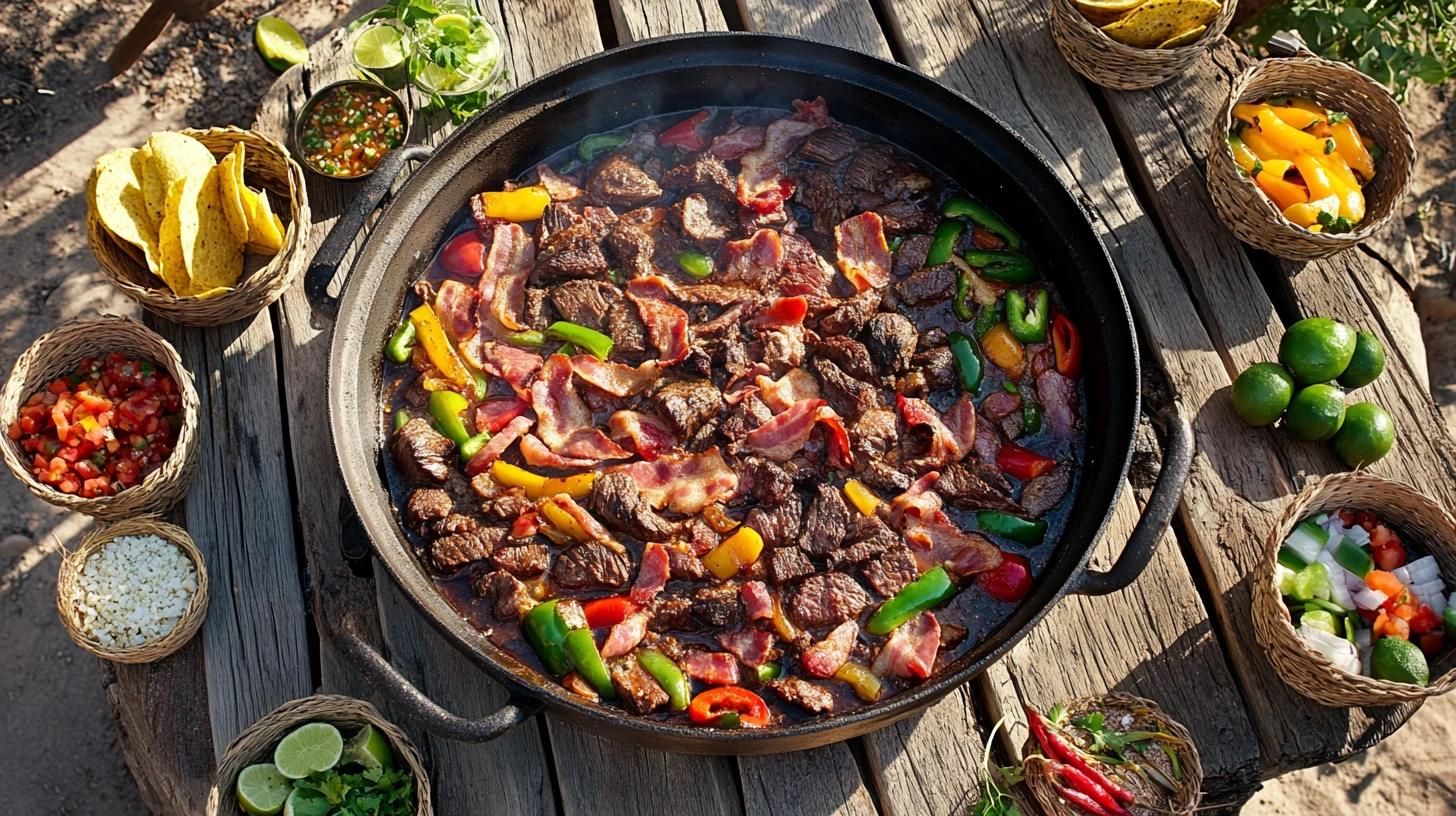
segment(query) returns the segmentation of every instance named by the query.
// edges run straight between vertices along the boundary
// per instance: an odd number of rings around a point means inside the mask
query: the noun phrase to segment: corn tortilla
[[[1197,41],[1208,29],[1207,25],[1200,25],[1173,37],[1159,45],[1158,48],[1163,49],[1167,49],[1189,45]]]
[[[1155,48],[1168,41],[1195,28],[1209,24],[1218,16],[1223,6],[1213,0],[1148,0],[1125,17],[1100,29],[1113,39],[1131,46],[1141,48]]]
[[[89,191],[91,205],[108,231],[127,247],[127,251],[150,269],[155,272],[158,264],[158,233],[147,213],[146,202],[139,175],[143,160],[138,150],[124,149],[107,153],[97,160],[94,191]]]
[[[253,194],[252,220],[250,222],[248,252],[261,255],[275,255],[281,250],[284,237],[284,228],[280,219],[271,210],[265,190]]]
[[[163,131],[152,134],[144,148],[143,190],[146,198],[146,208],[154,223],[159,226],[166,214],[166,200],[177,180],[188,176],[204,177],[216,163],[210,151],[199,141],[183,134]]]
[[[249,227],[248,217],[239,188],[238,175],[236,168],[240,160],[240,153],[243,149],[243,143],[239,142],[234,151],[222,159],[218,166],[218,170],[221,198],[234,242],[241,248],[248,242]]]
[[[234,286],[241,275],[243,267],[242,247],[235,241],[224,203],[221,188],[222,169],[215,166],[205,176],[196,201],[196,230],[190,236],[186,230],[189,222],[183,219],[182,247],[190,284],[189,296],[217,288]]]

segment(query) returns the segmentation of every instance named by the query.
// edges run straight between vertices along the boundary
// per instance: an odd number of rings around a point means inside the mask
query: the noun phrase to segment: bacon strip
[[[1058,435],[1069,436],[1073,434],[1076,418],[1078,394],[1075,382],[1054,370],[1046,370],[1037,377],[1037,391],[1043,405],[1049,425]]]
[[[673,365],[685,359],[690,351],[692,336],[687,314],[684,310],[668,301],[671,291],[663,279],[657,276],[646,276],[628,281],[627,295],[636,305],[651,342],[658,351],[661,365]]]
[[[743,443],[751,450],[776,461],[787,461],[805,446],[817,422],[824,421],[831,427],[832,440],[842,449],[835,453],[836,467],[846,466],[838,463],[847,461],[849,443],[840,418],[822,399],[810,398],[796,402],[747,435]]]
[[[660,420],[653,416],[629,410],[621,410],[613,414],[608,421],[610,438],[627,450],[633,450],[645,460],[651,462],[672,449],[677,443],[670,429]]]
[[[783,257],[783,251],[780,234],[772,229],[760,229],[748,238],[727,242],[722,248],[720,255],[722,270],[717,277],[720,281],[738,283],[758,291],[766,291],[774,286],[779,275]]]
[[[554,453],[534,435],[528,434],[521,438],[520,447],[521,454],[528,465],[535,467],[545,467],[563,469],[575,469],[588,467],[598,464],[597,460],[587,459],[570,458]]]
[[[938,471],[931,471],[922,476],[901,494],[891,501],[889,522],[892,527],[900,528],[907,517],[918,518],[930,517],[941,512],[942,502],[940,495],[931,489],[939,477]]]
[[[544,500],[555,505],[573,517],[591,539],[604,544],[619,552],[626,552],[625,547],[612,536],[609,531],[588,512],[573,500],[569,495],[562,493]]]
[[[711,503],[725,501],[733,495],[738,485],[738,475],[727,465],[718,449],[714,447],[698,454],[676,453],[658,457],[655,461],[641,461],[619,466],[614,469],[624,472],[633,478],[644,498],[657,510],[666,508],[672,512],[694,516]]]
[[[861,292],[871,289],[882,289],[890,284],[891,257],[883,229],[883,221],[877,213],[866,212],[845,220],[835,228],[836,246],[839,267],[846,277]]]
[[[542,369],[542,360],[539,354],[504,343],[492,341],[482,341],[482,335],[478,334],[473,340],[460,346],[468,362],[487,373],[504,380],[521,396],[529,399],[531,379]]]
[[[648,604],[663,588],[670,574],[668,553],[661,543],[651,542],[646,545],[640,564],[638,576],[630,591],[630,597],[633,602],[640,604]]]
[[[533,240],[517,223],[496,225],[491,244],[487,252],[485,268],[479,282],[480,297],[479,326],[490,326],[494,337],[504,333],[501,329],[516,331],[526,328],[518,319],[524,308],[525,288],[534,261],[535,249]]]
[[[746,617],[749,621],[773,618],[773,599],[763,581],[748,581],[743,584],[740,591],[746,610]]]
[[[766,376],[760,375],[755,379],[761,400],[776,413],[783,412],[796,403],[808,399],[816,399],[820,397],[820,387],[817,379],[802,368],[789,369],[785,375],[776,381]]]
[[[897,395],[898,406],[908,428],[912,430],[923,426],[930,431],[931,444],[928,452],[917,460],[932,468],[942,467],[950,461],[959,459],[963,452],[958,449],[956,440],[942,422],[938,413],[925,400]]]
[[[977,416],[976,409],[969,394],[963,394],[940,418],[948,434],[955,453],[953,458],[958,461],[963,458],[975,447],[977,424]]]
[[[724,652],[707,652],[699,650],[688,650],[678,662],[681,669],[690,676],[709,685],[736,685],[739,681],[738,662],[734,655]]]
[[[558,202],[574,200],[582,195],[582,190],[577,186],[575,177],[558,174],[548,165],[543,163],[536,167],[539,183],[545,188],[552,202]]]
[[[825,639],[806,649],[801,657],[801,663],[807,672],[814,676],[824,678],[831,677],[847,662],[858,633],[858,624],[851,619],[833,629]]]
[[[981,534],[961,530],[942,512],[938,511],[928,517],[906,519],[903,535],[916,559],[920,571],[924,572],[937,566],[946,566],[958,575],[966,576],[993,569],[1000,565],[1002,559],[1001,550]]]
[[[802,296],[779,298],[772,304],[754,316],[752,325],[757,328],[776,328],[801,327],[808,310],[808,303],[806,298]]]
[[[826,295],[834,275],[834,270],[815,250],[807,239],[798,234],[784,234],[782,238],[783,252],[780,276],[778,282],[780,291],[786,295]]]
[[[820,411],[820,421],[829,431],[829,461],[831,466],[838,468],[850,468],[854,462],[850,441],[842,420],[832,409],[826,408]]]
[[[530,403],[518,396],[488,399],[477,406],[475,414],[475,428],[493,433],[497,433],[515,418],[528,415],[534,421],[535,416],[531,409]]]
[[[575,355],[570,361],[573,372],[584,381],[614,396],[623,397],[644,391],[660,378],[660,369],[657,361],[647,361],[635,368],[618,363],[602,361],[591,355]]]
[[[741,204],[758,212],[769,212],[780,206],[794,192],[795,182],[785,175],[785,163],[788,156],[805,138],[829,123],[826,102],[820,97],[811,102],[794,100],[795,113],[769,124],[765,129],[763,146],[742,155],[741,169],[738,180],[738,197]]]
[[[883,676],[889,674],[899,677],[924,679],[929,676],[938,653],[941,627],[932,613],[924,612],[894,630],[876,660],[872,669],[875,674]]]
[[[559,452],[573,432],[593,426],[591,410],[571,385],[572,367],[570,360],[565,355],[555,354],[547,359],[537,379],[530,388],[530,401],[538,416],[538,426],[536,434],[545,445],[553,451]]]
[[[765,631],[753,629],[741,629],[717,635],[719,643],[746,665],[755,668],[763,664],[768,658],[774,642],[774,635]]]
[[[477,332],[477,313],[479,305],[480,293],[474,286],[454,280],[445,280],[439,286],[433,308],[452,340],[458,344],[471,338]]]
[[[612,627],[600,653],[604,660],[628,654],[640,643],[646,633],[650,615],[646,612],[637,612]]]
[[[490,438],[486,443],[467,463],[465,469],[467,475],[474,476],[483,472],[506,451],[508,447],[527,432],[534,423],[534,419],[523,416],[517,416]]]
[[[729,161],[741,158],[746,152],[763,147],[765,137],[765,128],[754,126],[744,127],[740,126],[714,138],[710,144],[709,152],[723,161]]]

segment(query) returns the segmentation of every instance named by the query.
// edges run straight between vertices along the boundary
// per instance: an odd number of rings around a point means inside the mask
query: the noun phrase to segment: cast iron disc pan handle
[[[313,311],[318,315],[331,321],[336,318],[339,306],[339,298],[328,294],[328,288],[345,256],[370,215],[380,204],[409,160],[426,160],[433,152],[433,147],[424,145],[409,145],[392,150],[381,159],[371,176],[363,184],[318,249],[306,273],[304,284],[306,296]]]
[[[1168,433],[1168,445],[1164,453],[1160,474],[1139,521],[1114,565],[1106,572],[1085,570],[1070,591],[1084,595],[1104,595],[1123,589],[1135,581],[1149,563],[1180,502],[1182,493],[1188,477],[1194,450],[1194,437],[1190,423],[1173,407],[1159,412],[1158,419]]]
[[[493,713],[477,719],[467,719],[447,711],[419,690],[393,667],[375,648],[359,635],[352,615],[345,615],[338,625],[332,627],[333,642],[368,682],[394,705],[430,733],[452,741],[468,743],[484,743],[502,736],[523,722],[535,716],[543,707],[542,703],[521,697],[515,693]]]

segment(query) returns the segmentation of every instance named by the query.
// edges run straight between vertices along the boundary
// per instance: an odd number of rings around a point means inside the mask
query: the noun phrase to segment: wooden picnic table
[[[1253,638],[1249,582],[1265,531],[1304,478],[1342,469],[1328,449],[1240,423],[1226,396],[1232,377],[1249,364],[1275,358],[1282,326],[1305,315],[1329,315],[1374,332],[1388,348],[1387,373],[1368,391],[1399,425],[1399,443],[1374,471],[1407,481],[1448,506],[1456,499],[1456,449],[1427,391],[1423,350],[1401,282],[1373,251],[1353,250],[1319,263],[1286,263],[1243,248],[1216,218],[1205,190],[1204,169],[1213,116],[1248,59],[1226,41],[1184,75],[1150,91],[1117,93],[1087,84],[1065,63],[1049,35],[1046,3],[1004,0],[740,0],[737,8],[709,0],[611,0],[609,17],[588,0],[504,0],[482,4],[504,42],[510,82],[517,84],[615,45],[668,34],[736,29],[799,35],[899,61],[978,102],[1026,139],[1063,178],[1101,234],[1121,275],[1141,333],[1148,409],[1174,404],[1193,422],[1199,445],[1178,521],[1140,580],[1109,597],[1067,597],[1002,662],[923,713],[861,738],[800,753],[738,758],[676,755],[613,742],[543,714],[493,743],[466,745],[411,731],[432,770],[438,813],[958,814],[978,798],[985,734],[1005,715],[1010,725],[995,762],[1015,756],[1026,735],[1019,708],[1114,689],[1155,699],[1192,731],[1203,758],[1206,802],[1235,813],[1265,779],[1364,751],[1401,726],[1417,706],[1346,710],[1320,707],[1282,685]],[[189,329],[148,318],[177,347],[199,383],[203,441],[199,472],[179,517],[203,549],[217,589],[201,636],[164,662],[139,666],[101,665],[123,749],[149,806],[158,814],[200,814],[217,757],[235,734],[282,702],[323,690],[382,702],[330,642],[324,622],[352,615],[372,642],[426,694],[461,716],[482,716],[507,696],[414,611],[383,569],[371,568],[341,484],[324,403],[331,325],[313,317],[300,285],[255,319],[212,329]],[[344,38],[338,35],[311,47],[312,64],[285,72],[263,99],[255,127],[283,141],[310,91],[350,72]],[[310,178],[310,246],[317,246],[356,188]],[[1136,522],[1139,491],[1127,488],[1093,563],[1110,565]],[[412,139],[438,143],[451,129],[447,120],[418,121]]]

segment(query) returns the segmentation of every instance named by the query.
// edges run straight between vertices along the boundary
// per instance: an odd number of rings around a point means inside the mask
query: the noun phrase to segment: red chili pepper
[[[765,703],[759,696],[744,688],[733,686],[721,686],[704,691],[693,698],[689,708],[690,718],[695,725],[717,725],[725,713],[738,713],[742,725],[765,726],[769,724],[770,718],[769,711]]]
[[[1072,321],[1063,314],[1057,314],[1052,323],[1052,338],[1055,351],[1057,371],[1070,379],[1076,379],[1080,376],[1082,364],[1082,347],[1079,333]]]
[[[1058,787],[1057,792],[1063,799],[1075,805],[1081,810],[1094,816],[1117,816],[1099,805],[1096,801],[1077,791],[1067,787]]]
[[[1108,791],[1088,775],[1073,766],[1055,762],[1048,764],[1053,772],[1059,774],[1070,783],[1075,790],[1084,794],[1093,800],[1105,810],[1117,816],[1124,816],[1127,812]]]
[[[689,152],[700,150],[704,146],[697,132],[697,128],[711,116],[710,111],[702,111],[670,128],[658,136],[659,145],[670,147],[678,147]]]
[[[1007,442],[1001,448],[997,458],[997,464],[1006,473],[1022,481],[1033,479],[1052,469],[1056,464],[1055,460],[1045,457],[1015,443]]]
[[[1028,560],[1019,554],[1002,551],[1002,563],[992,570],[976,574],[976,582],[981,588],[993,597],[1006,602],[1017,603],[1023,599],[1031,587],[1032,579]]]
[[[618,596],[599,599],[585,604],[583,608],[589,628],[595,629],[611,627],[621,623],[624,619],[640,610],[641,606],[625,596]]]
[[[1077,751],[1059,737],[1047,730],[1040,714],[1030,707],[1024,707],[1027,714],[1029,723],[1033,723],[1033,734],[1039,726],[1042,732],[1038,738],[1050,756],[1081,771],[1110,793],[1116,801],[1126,804],[1133,802],[1134,798],[1130,792],[1113,782],[1098,770],[1090,765]]]

